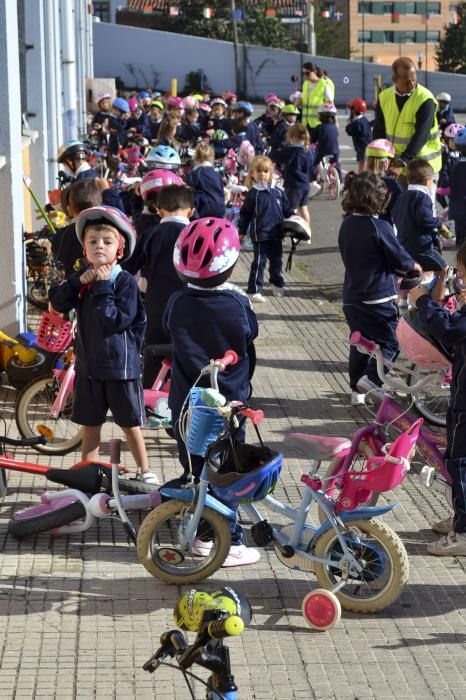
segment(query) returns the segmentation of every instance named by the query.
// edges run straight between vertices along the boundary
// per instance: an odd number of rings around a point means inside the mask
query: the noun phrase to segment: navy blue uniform
[[[111,154],[116,155],[120,147],[124,148],[126,145],[128,140],[126,130],[126,120],[113,114],[109,118],[109,130],[110,134],[109,139],[109,150]]]
[[[398,197],[401,193],[402,189],[397,180],[392,177],[388,175],[383,175],[382,178],[391,196],[385,211],[378,217],[387,221],[391,224],[393,224],[393,218],[392,214],[393,208],[396,202]]]
[[[347,134],[351,136],[356,154],[356,161],[365,161],[365,151],[367,146],[371,141],[372,130],[368,120],[364,115],[359,115],[351,120],[346,126],[345,130]]]
[[[274,128],[271,134],[270,139],[270,145],[273,150],[280,149],[284,144],[286,137],[288,129],[291,125],[285,118],[281,118],[277,123]]]
[[[150,140],[152,136],[151,126],[151,122],[149,114],[142,110],[138,117],[132,116],[127,120],[126,126],[126,130],[133,129],[139,134],[145,138]]]
[[[272,151],[270,157],[277,163],[284,167],[284,187],[291,209],[295,210],[300,206],[305,206],[309,198],[309,184],[312,177],[314,162],[314,157],[312,152],[307,150],[301,145],[288,145],[278,151]]]
[[[454,511],[453,528],[455,532],[466,533],[466,385],[465,381],[466,353],[466,307],[462,307],[459,311],[452,314],[434,301],[430,296],[426,294],[418,299],[416,303],[418,320],[436,340],[453,350],[452,375],[450,390],[450,406],[447,413],[447,444],[446,465],[452,480],[452,491]]]
[[[437,121],[442,130],[445,129],[448,125],[456,122],[456,119],[451,104],[447,104],[447,106],[443,109],[437,108]]]
[[[449,218],[455,221],[455,232],[457,245],[464,243],[466,239],[466,155],[459,158],[452,168],[450,176]]]
[[[268,259],[270,281],[273,285],[280,288],[284,287],[284,281],[282,268],[283,258],[281,227],[284,218],[291,216],[294,212],[289,205],[286,195],[282,190],[272,187],[265,187],[255,184],[251,190],[247,193],[240,211],[238,229],[241,236],[245,236],[249,232],[253,246],[254,256],[249,277],[247,290],[249,294],[259,293],[263,285],[264,271]]]
[[[413,269],[415,263],[413,259],[399,243],[392,226],[387,222],[374,216],[350,215],[345,218],[340,228],[338,242],[345,269],[343,292],[343,309],[351,333],[358,330],[366,337],[378,343],[385,357],[390,360],[395,359],[400,349],[395,334],[398,317],[398,310],[394,301],[398,295],[395,274],[401,274]],[[351,389],[356,390],[357,382],[365,373],[375,383],[380,384],[375,362],[351,345],[349,357],[349,375]]]
[[[448,265],[440,253],[440,245],[438,231],[443,223],[433,215],[433,207],[431,198],[426,188],[421,185],[409,185],[407,190],[401,193],[392,209],[392,216],[397,229],[397,233],[399,241],[415,260],[427,271],[438,271],[444,269]]]
[[[338,130],[335,124],[324,124],[320,123],[315,129],[312,139],[312,143],[317,143],[317,147],[314,165],[317,166],[322,160],[324,156],[332,156],[333,162],[338,163],[339,159],[339,147]]]
[[[200,218],[210,216],[221,218],[225,217],[225,200],[223,180],[218,172],[214,169],[210,163],[195,166],[186,178],[186,183],[194,190],[194,202],[197,213]]]
[[[182,122],[178,127],[176,133],[176,138],[180,143],[193,142],[197,141],[202,135],[201,129],[199,123],[190,123]]]

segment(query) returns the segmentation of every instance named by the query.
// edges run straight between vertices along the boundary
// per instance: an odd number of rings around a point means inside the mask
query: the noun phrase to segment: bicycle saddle
[[[111,484],[111,467],[108,463],[90,462],[72,469],[63,469],[55,468],[49,469],[46,473],[46,478],[52,482],[61,484],[69,488],[76,489],[87,494],[94,494],[99,493],[103,485],[106,491]]]
[[[287,445],[302,452],[310,459],[320,461],[327,461],[341,455],[342,451],[349,449],[351,445],[350,439],[329,436],[311,435],[300,433],[291,433],[284,438]]]

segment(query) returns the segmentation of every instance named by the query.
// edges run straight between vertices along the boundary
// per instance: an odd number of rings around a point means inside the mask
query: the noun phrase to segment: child
[[[175,243],[180,233],[188,224],[194,212],[193,192],[188,186],[169,185],[161,189],[157,194],[158,208],[161,218],[159,225],[146,235],[146,240],[143,256],[143,261],[147,282],[145,301],[147,317],[147,326],[144,341],[144,345],[159,344],[166,344],[170,342],[162,325],[162,320],[167,302],[172,293],[184,286],[177,274],[173,264],[173,252]],[[144,362],[144,374],[143,381],[145,389],[151,387],[160,367],[159,358],[152,356],[146,356]]]
[[[448,125],[456,122],[455,116],[451,104],[451,98],[450,94],[445,92],[441,92],[435,98],[438,104],[437,115],[437,121],[440,129],[443,131]]]
[[[399,348],[395,333],[398,319],[396,275],[420,268],[397,240],[392,225],[377,217],[385,208],[389,195],[381,177],[372,173],[364,172],[359,175],[346,175],[346,187],[342,204],[346,215],[340,228],[338,242],[345,269],[343,292],[343,310],[351,333],[358,330],[366,337],[377,342],[386,358],[391,361],[397,357]],[[364,403],[364,396],[356,386],[364,374],[373,382],[380,385],[375,362],[351,345],[349,355],[349,374],[351,393],[351,406]]]
[[[211,100],[210,105],[211,109],[206,125],[209,135],[218,130],[223,130],[228,131],[229,125],[229,120],[225,117],[225,113],[227,105],[224,99],[220,97],[216,97]]]
[[[456,246],[461,246],[466,240],[466,127],[458,131],[454,139],[454,144],[459,153],[459,157],[451,170],[450,181],[449,218],[455,221]]]
[[[240,101],[234,105],[232,109],[236,120],[239,120],[243,126],[241,130],[245,132],[245,140],[248,140],[254,148],[256,153],[263,153],[265,149],[265,145],[261,138],[259,130],[255,122],[251,121],[250,118],[253,113],[253,106],[250,102]]]
[[[199,123],[199,112],[197,107],[186,108],[181,124],[178,126],[176,134],[177,139],[180,143],[193,142],[197,142],[201,136],[201,131]]]
[[[310,223],[309,211],[308,207],[310,182],[313,172],[314,156],[309,150],[309,135],[305,126],[301,124],[295,124],[289,127],[287,135],[288,146],[277,152],[271,152],[271,158],[284,167],[284,189],[291,209],[295,210],[306,222]]]
[[[164,110],[164,106],[162,102],[158,100],[154,100],[152,103],[149,114],[150,118],[151,137],[150,138],[151,141],[155,141],[158,137],[158,133],[163,116]]]
[[[410,160],[407,166],[407,176],[408,188],[399,195],[392,211],[393,219],[396,226],[399,241],[410,254],[422,267],[423,271],[437,271],[444,270],[449,266],[441,254],[439,233],[449,231],[433,213],[433,203],[432,199],[434,171],[427,160],[420,158]]]
[[[87,160],[89,156],[89,152],[87,146],[80,141],[75,140],[71,140],[66,142],[58,149],[57,160],[62,167],[59,172],[59,176],[64,175],[63,181],[70,183],[79,180],[98,177],[97,171],[90,166]]]
[[[93,120],[93,125],[98,125],[101,127],[107,122],[110,115],[111,101],[111,96],[109,92],[105,91],[98,95],[97,104],[99,111],[94,115]]]
[[[158,133],[156,145],[170,146],[176,150],[178,150],[180,144],[176,138],[176,134],[179,124],[179,120],[176,116],[170,115],[166,115],[162,120]]]
[[[436,200],[444,209],[448,209],[448,199],[450,188],[450,177],[452,169],[460,155],[455,144],[455,136],[464,127],[457,123],[451,123],[444,129],[441,140],[442,146],[442,163],[438,178],[436,193]]]
[[[368,144],[366,149],[365,156],[368,171],[377,174],[381,176],[390,194],[390,198],[385,210],[378,215],[393,225],[392,210],[394,205],[398,197],[402,190],[396,178],[390,174],[390,164],[394,158],[395,154],[395,150],[393,144],[386,139],[377,139]]]
[[[281,111],[284,106],[284,102],[275,95],[272,94],[265,97],[266,111],[254,120],[254,122],[258,127],[263,136],[269,141],[279,120]]]
[[[76,232],[90,266],[73,274],[68,280],[50,290],[50,303],[59,313],[77,309],[77,332],[75,350],[76,356],[72,420],[83,426],[82,460],[94,461],[98,458],[101,430],[109,408],[117,425],[122,428],[142,480],[146,483],[157,483],[157,477],[150,471],[141,428],[145,420],[143,396],[140,380],[140,355],[146,319],[142,302],[134,277],[122,270],[118,262],[129,258],[134,250],[136,234],[129,219],[116,208],[100,206],[81,211],[76,221]]]
[[[118,97],[113,100],[111,114],[109,118],[109,129],[110,133],[109,144],[109,150],[112,155],[117,155],[120,147],[124,148],[126,145],[128,140],[126,131],[127,119],[130,113],[130,107],[127,101],[124,98]]]
[[[337,111],[333,103],[325,103],[318,108],[318,112],[320,123],[313,131],[311,138],[312,143],[317,143],[314,165],[316,169],[326,155],[332,157],[331,163],[335,163],[340,180],[343,181],[342,174],[339,163],[339,150],[338,129],[336,125],[336,117]]]
[[[284,219],[295,213],[288,203],[287,197],[283,191],[271,186],[273,165],[271,160],[264,156],[256,156],[251,163],[246,182],[249,191],[246,195],[241,209],[238,227],[241,239],[249,232],[253,247],[254,256],[249,277],[247,292],[252,298],[252,302],[261,303],[267,301],[261,292],[263,285],[264,272],[267,261],[269,262],[269,274],[274,296],[284,297],[284,280],[282,268],[282,246],[281,225]]]
[[[296,123],[299,115],[299,109],[292,104],[287,104],[283,109],[281,118],[276,125],[271,135],[270,141],[272,150],[278,150],[283,146],[286,139],[287,132],[290,126]]]
[[[365,154],[366,148],[371,140],[371,128],[369,122],[365,116],[367,109],[367,104],[362,98],[356,98],[347,103],[350,110],[349,122],[346,127],[346,133],[352,137],[354,147],[356,154],[356,158],[358,165],[358,173],[362,172],[366,169]]]
[[[179,458],[185,474],[177,482],[186,482],[189,471],[189,460],[184,443],[180,436],[179,425],[183,405],[190,388],[198,378],[200,369],[208,364],[211,358],[220,358],[231,348],[238,354],[238,362],[218,375],[219,390],[228,401],[235,399],[247,403],[251,371],[250,356],[258,330],[257,321],[248,299],[240,290],[227,283],[239,256],[240,246],[237,232],[233,224],[222,219],[206,218],[193,222],[182,231],[176,243],[173,258],[175,268],[187,287],[173,295],[168,303],[164,319],[164,325],[172,340],[174,351],[169,401],[179,452]],[[232,546],[228,557],[223,566],[235,566],[256,563],[260,557],[257,551],[242,544],[242,529],[238,524],[232,523]],[[204,462],[203,457],[191,456],[193,477],[198,478]],[[209,544],[198,540],[194,544],[200,557],[209,555]]]
[[[207,217],[212,217],[223,218],[225,214],[225,197],[223,181],[219,173],[213,168],[214,160],[214,150],[207,142],[203,141],[197,145],[194,157],[194,165],[192,171],[188,175],[186,179],[187,184],[193,187],[195,208],[199,218]]]
[[[437,556],[466,556],[466,435],[466,374],[465,370],[466,334],[466,295],[464,291],[457,297],[461,305],[460,310],[452,314],[431,298],[426,287],[420,286],[410,292],[410,299],[416,305],[417,318],[423,327],[437,340],[454,350],[450,391],[450,406],[447,412],[447,438],[446,465],[452,480],[452,491],[454,516],[436,523],[431,528],[444,536],[439,541],[428,545],[426,550],[431,554]],[[464,244],[458,251],[456,261],[458,276],[466,279],[466,248]]]

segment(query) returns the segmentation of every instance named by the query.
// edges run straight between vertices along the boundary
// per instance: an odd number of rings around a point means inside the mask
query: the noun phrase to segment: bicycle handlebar
[[[255,410],[249,407],[241,409],[237,413],[250,419],[253,425],[258,425],[262,423],[264,419],[264,413],[262,409]]]
[[[0,436],[0,443],[7,444],[13,446],[23,447],[34,446],[39,444],[44,445],[48,442],[45,436],[38,436],[30,438],[25,438],[17,439],[4,436]]]
[[[227,350],[223,358],[218,359],[214,360],[214,364],[219,367],[220,371],[222,371],[229,365],[235,365],[238,361],[238,357],[237,353],[233,350]]]
[[[355,346],[362,350],[362,351],[371,353],[375,351],[377,347],[376,343],[365,338],[362,335],[359,331],[354,331],[350,337],[350,344]]]

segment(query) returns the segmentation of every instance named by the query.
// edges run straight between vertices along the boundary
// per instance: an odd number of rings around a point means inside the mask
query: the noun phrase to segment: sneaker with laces
[[[266,303],[267,299],[259,292],[251,295],[250,294],[251,301],[254,303]]]
[[[210,553],[213,545],[213,541],[204,541],[198,538],[196,538],[193,542],[191,550],[193,556],[198,557],[207,557]]]
[[[365,395],[364,393],[360,393],[357,391],[352,391],[351,394],[351,404],[352,406],[356,406],[363,405],[365,402]]]
[[[254,248],[252,241],[249,239],[244,239],[241,244],[241,249],[244,250],[248,251],[252,251]]]
[[[432,524],[431,529],[435,532],[442,535],[447,535],[453,531],[453,517],[450,517],[436,522]]]
[[[222,568],[229,568],[231,567],[248,565],[256,563],[260,558],[260,553],[255,549],[251,547],[247,547],[243,544],[239,545],[232,545],[230,548],[229,553],[222,566]]]
[[[285,291],[283,287],[272,286],[272,292],[273,296],[281,298],[282,297],[284,297],[285,293]]]
[[[153,471],[145,470],[147,471],[142,472],[138,477],[143,483],[151,485],[159,485],[160,481],[155,473],[151,472]]]
[[[310,183],[309,192],[309,197],[311,198],[321,192],[322,188],[317,182],[313,181]]]
[[[437,542],[431,543],[427,546],[427,552],[432,555],[437,556],[466,556],[466,533],[455,533],[453,532],[441,538]]]

